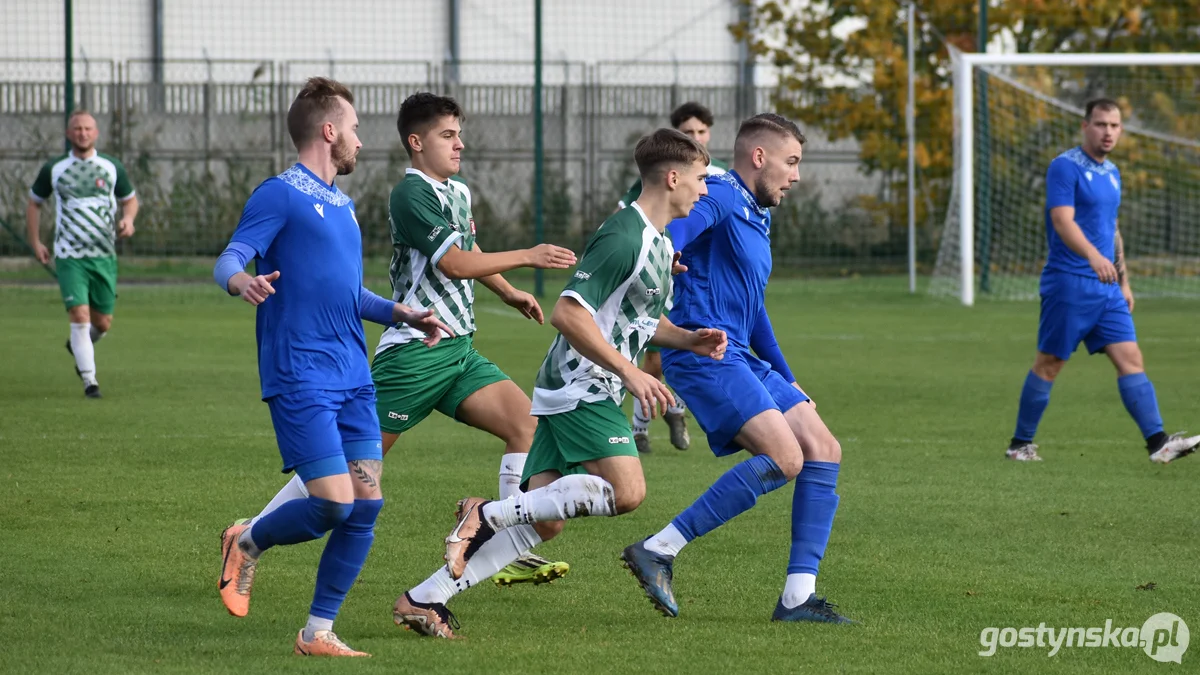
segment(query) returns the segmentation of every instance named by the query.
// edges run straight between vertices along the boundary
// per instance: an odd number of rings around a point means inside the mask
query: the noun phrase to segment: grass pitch
[[[776,281],[767,299],[784,352],[844,449],[840,508],[817,588],[861,626],[778,625],[768,621],[786,571],[791,487],[764,497],[756,508],[687,548],[675,565],[680,618],[660,618],[616,559],[621,547],[660,528],[738,458],[713,459],[694,421],[692,450],[672,450],[663,424],[653,426],[655,453],[644,460],[650,494],[641,509],[625,517],[576,521],[538,553],[572,563],[570,576],[548,587],[476,588],[453,601],[466,641],[421,639],[391,624],[393,598],[437,568],[457,498],[495,492],[500,442],[436,415],[401,440],[384,465],[385,505],[371,557],[336,626],[351,646],[374,653],[369,661],[306,660],[291,655],[291,644],[306,615],[321,543],[274,549],[260,564],[251,614],[241,621],[226,614],[217,596],[218,534],[234,517],[253,515],[283,483],[266,406],[258,401],[252,309],[211,286],[122,287],[114,329],[97,348],[103,401],[85,400],[63,344],[68,331],[55,287],[1,287],[0,536],[2,667],[13,673],[355,672],[542,673],[609,672],[1165,672],[1137,648],[1009,649],[981,658],[980,631],[987,627],[1139,626],[1155,612],[1173,612],[1200,632],[1200,457],[1161,467],[1149,464],[1135,425],[1122,408],[1110,364],[1078,353],[1057,383],[1038,438],[1046,462],[1029,466],[1003,460],[1021,385],[1033,355],[1038,311],[1035,303],[984,303],[973,309],[906,295],[899,286],[868,281]],[[1194,302],[1144,300],[1134,316],[1168,430],[1200,430],[1200,348]],[[552,335],[481,292],[477,346],[528,391]],[[1182,657],[1185,671],[1200,659],[1195,646]]]

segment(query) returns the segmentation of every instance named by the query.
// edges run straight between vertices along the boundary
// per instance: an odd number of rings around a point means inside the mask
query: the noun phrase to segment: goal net
[[[1138,296],[1200,297],[1200,54],[1133,54],[1009,55],[957,54],[955,60],[955,155],[954,182],[930,290],[931,294],[955,297],[970,306],[977,299],[1036,299],[1039,276],[1046,257],[1045,174],[1052,159],[1081,142],[1081,124],[1086,101],[1103,96],[1120,102],[1125,132],[1109,157],[1121,171],[1122,193],[1119,220],[1131,282]]]

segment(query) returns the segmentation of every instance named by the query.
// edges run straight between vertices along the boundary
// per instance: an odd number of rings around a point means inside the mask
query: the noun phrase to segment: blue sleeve
[[[760,312],[750,337],[750,347],[758,357],[770,364],[774,370],[780,374],[789,382],[796,382],[795,378],[789,367],[777,341],[765,307]]]
[[[708,181],[709,193],[700,198],[688,216],[673,221],[667,226],[675,251],[682,251],[687,245],[708,229],[713,227],[727,216],[731,210],[732,190],[722,182]]]
[[[363,286],[360,290],[360,300],[359,311],[361,319],[387,326],[394,325],[393,312],[395,305],[392,301],[377,295]]]
[[[228,282],[231,277],[245,269],[247,263],[256,256],[254,249],[245,244],[236,241],[230,243],[217,259],[213,273],[215,282],[228,293]]]
[[[247,201],[240,220],[230,241],[248,245],[261,259],[265,255],[275,237],[285,224],[287,217],[289,187],[279,179],[271,178],[259,185]]]
[[[1046,183],[1046,208],[1050,209],[1062,206],[1075,206],[1075,190],[1078,177],[1078,171],[1070,161],[1063,159],[1057,159],[1052,161],[1047,172]]]

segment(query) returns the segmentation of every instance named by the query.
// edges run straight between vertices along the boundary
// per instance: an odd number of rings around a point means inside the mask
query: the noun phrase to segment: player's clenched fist
[[[528,250],[530,254],[529,266],[536,268],[549,269],[566,269],[576,264],[576,255],[568,249],[549,244],[542,244]]]
[[[275,293],[272,283],[280,277],[280,272],[277,270],[268,275],[260,275],[253,277],[247,277],[243,287],[239,289],[237,294],[244,300],[250,304],[256,306],[262,303],[271,295]]]

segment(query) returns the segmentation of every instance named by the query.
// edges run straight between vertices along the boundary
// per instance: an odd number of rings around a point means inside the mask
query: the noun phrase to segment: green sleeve
[[[114,193],[115,197],[119,200],[125,200],[134,194],[135,190],[122,163],[114,159],[113,162],[116,168],[117,175]]]
[[[393,189],[389,204],[389,222],[394,244],[414,248],[430,259],[434,266],[450,247],[462,237],[445,216],[441,202],[428,183],[405,180]]]
[[[623,208],[630,206],[640,195],[642,188],[642,182],[639,177],[621,199],[619,205]]]
[[[642,241],[611,225],[601,227],[589,242],[574,274],[560,295],[573,297],[594,314],[634,271]]]
[[[53,189],[51,176],[52,166],[52,162],[46,162],[41,168],[31,188],[31,194],[40,201],[44,201],[52,195]]]

